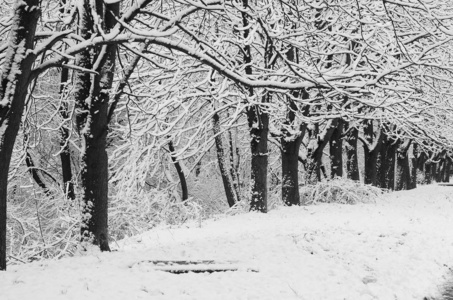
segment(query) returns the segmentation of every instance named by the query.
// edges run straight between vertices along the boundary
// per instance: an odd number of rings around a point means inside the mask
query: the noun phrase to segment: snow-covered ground
[[[10,266],[8,272],[0,272],[0,299],[176,299],[413,299],[422,299],[426,296],[439,296],[441,284],[448,280],[449,267],[453,266],[453,187],[426,186],[414,190],[387,194],[375,204],[342,205],[336,204],[321,204],[304,207],[283,207],[265,214],[250,213],[205,221],[176,228],[160,228],[112,245],[119,251],[110,253],[92,253],[56,261],[39,262],[18,266]],[[155,270],[148,260],[217,260],[224,263],[233,261],[238,270],[225,272],[174,274]]]

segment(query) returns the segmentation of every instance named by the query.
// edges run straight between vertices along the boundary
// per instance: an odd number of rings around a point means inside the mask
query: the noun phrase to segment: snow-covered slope
[[[387,194],[375,204],[341,205],[335,204],[323,204],[305,207],[280,208],[267,214],[251,213],[205,221],[176,228],[160,228],[112,245],[119,251],[110,253],[90,253],[83,256],[10,267],[7,272],[0,272],[0,299],[230,299],[421,299],[425,296],[439,295],[439,286],[448,279],[449,266],[453,266],[453,187],[426,186],[414,190]],[[155,270],[148,260],[217,260],[224,263],[233,261],[238,270],[225,272],[174,274]]]

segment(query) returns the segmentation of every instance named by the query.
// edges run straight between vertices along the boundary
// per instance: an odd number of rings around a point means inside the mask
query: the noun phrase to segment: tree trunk
[[[282,128],[282,134],[280,142],[281,147],[282,167],[282,199],[285,204],[289,206],[294,205],[300,205],[299,180],[299,163],[298,165],[300,147],[304,136],[307,125],[306,123],[298,126],[295,123],[296,117],[297,105],[291,97],[287,97],[288,105],[286,119]],[[302,99],[306,99],[310,96],[304,89],[301,93],[297,92],[292,92],[292,96],[296,99],[300,95]],[[294,62],[294,51],[290,51],[289,59]],[[305,106],[303,109],[303,114],[307,116],[309,107]]]
[[[332,135],[329,141],[330,160],[331,162],[331,178],[339,177],[343,177],[343,141],[342,137],[343,131],[343,120],[339,119],[337,127],[333,131]]]
[[[311,140],[308,146],[308,152],[306,166],[306,171],[305,180],[306,184],[315,184],[321,180],[322,157],[324,149],[338,125],[339,119],[333,119],[328,121],[326,127],[323,132],[319,135],[317,129],[311,132]]]
[[[231,129],[228,131],[230,152],[229,151],[230,157],[230,171],[233,187],[236,194],[236,201],[240,201],[241,200],[240,191],[240,187],[239,166],[240,158],[239,153],[239,149],[233,142],[232,132]],[[236,161],[235,158],[235,153],[236,155]]]
[[[446,162],[446,151],[443,151],[438,155],[436,160],[438,161],[435,174],[435,178],[436,182],[443,182],[444,172],[445,174]]]
[[[367,150],[369,149],[365,150],[365,170],[364,183],[366,184],[370,184],[376,186],[377,184],[377,165],[379,152],[374,150],[375,149]]]
[[[427,184],[431,184],[432,182],[432,174],[431,169],[433,166],[434,165],[431,160],[427,160],[425,163],[425,168],[424,166],[425,174],[425,183]]]
[[[425,163],[427,160],[427,155],[424,151],[418,152],[417,161],[417,165],[418,169],[420,172],[424,172],[424,169]]]
[[[49,189],[39,175],[32,158],[29,152],[27,150],[26,154],[26,158],[25,160],[29,171],[32,176],[33,179],[36,183],[44,192],[46,196],[50,196],[51,194],[50,190]]]
[[[0,270],[6,270],[6,241],[7,197],[8,174],[12,152],[24,108],[30,73],[36,55],[28,49],[33,49],[33,43],[37,22],[40,16],[39,1],[35,0],[24,0],[22,1],[17,1],[14,8],[14,14],[12,18],[11,27],[8,37],[8,47],[5,52],[2,68],[0,86],[0,194]]]
[[[291,139],[287,139],[284,137],[281,138],[281,142],[282,170],[282,199],[285,204],[289,206],[294,205],[300,205],[299,182],[298,165],[299,151],[301,143],[303,138],[303,134],[299,134],[301,135],[295,137],[291,137]]]
[[[346,135],[344,139],[345,144],[345,148],[347,159],[346,165],[347,171],[347,178],[352,180],[359,181],[360,179],[358,163],[357,147],[358,137],[358,130],[355,128],[349,128]]]
[[[223,143],[222,139],[219,117],[216,111],[213,116],[213,131],[215,136],[215,140],[217,156],[220,171],[228,204],[231,208],[237,201],[237,196],[234,189],[231,177],[230,176],[230,171],[227,163],[227,159],[225,156]]]
[[[380,161],[378,173],[378,186],[385,189],[394,190],[395,172],[395,158],[397,146],[394,139],[392,139],[385,134],[383,138],[382,145],[380,151]]]
[[[412,140],[407,140],[404,142],[400,142],[397,150],[396,159],[396,171],[395,190],[408,190],[410,183],[410,171],[409,162],[408,151],[411,141]]]
[[[262,111],[259,107],[253,106],[247,110],[248,123],[251,137],[251,152],[252,156],[251,161],[251,176],[252,186],[251,207],[250,209],[254,211],[267,212],[267,197],[268,193],[267,186],[268,152],[268,145],[269,117],[267,113]]]
[[[418,145],[414,143],[413,146],[412,151],[413,149],[412,154],[410,158],[410,175],[411,179],[410,180],[410,184],[409,189],[413,189],[417,187],[417,173],[418,167],[417,162],[418,162],[417,158],[418,154]]]
[[[247,116],[251,140],[250,144],[251,148],[251,174],[252,190],[250,210],[267,213],[267,193],[268,195],[267,184],[268,154],[268,135],[269,115],[260,109],[257,105],[247,108]],[[252,55],[251,46],[245,42],[243,50],[243,61],[245,64],[245,72],[248,76],[253,74],[252,63]],[[244,39],[248,38],[250,34],[248,15],[246,11],[248,8],[248,0],[242,0],[243,11],[241,11],[242,23],[244,29],[243,33]],[[248,89],[250,97],[254,96],[253,88],[249,87]],[[263,97],[263,102],[267,102],[270,95],[268,94]],[[266,62],[269,60],[266,57]]]
[[[62,170],[64,192],[67,198],[73,200],[75,199],[74,186],[72,178],[71,155],[68,140],[70,135],[67,127],[63,125],[60,129],[60,158]],[[67,83],[69,78],[68,73],[68,69],[63,68],[61,72],[60,83],[60,90],[59,92],[61,97],[64,97],[65,87]],[[67,104],[62,102],[62,103],[59,109],[61,115],[63,119],[68,119],[69,117]]]
[[[436,174],[438,166],[438,163],[432,163],[431,166],[431,180],[436,182],[437,181]]]
[[[60,146],[62,149],[60,153],[60,159],[62,168],[63,184],[64,192],[67,198],[73,200],[75,199],[74,184],[72,180],[72,175],[71,156],[69,148],[67,141],[69,138],[69,132],[67,128],[62,127],[60,130]]]
[[[448,183],[450,182],[450,176],[452,161],[450,157],[448,156],[446,156],[446,165],[443,180],[443,182]]]
[[[377,171],[380,167],[378,164],[378,160],[380,152],[380,148],[382,147],[382,141],[384,134],[381,128],[378,129],[377,135],[375,138],[374,134],[373,121],[366,121],[364,125],[364,134],[365,136],[363,140],[364,152],[365,163],[364,182],[366,184],[370,184],[374,186],[378,186],[377,179]]]
[[[170,151],[171,159],[174,165],[178,175],[180,181],[182,193],[182,201],[184,201],[188,199],[188,190],[187,183],[185,177],[185,175],[182,169],[180,164],[176,158],[173,153],[175,153],[175,149],[173,144],[171,140],[168,144],[168,146]]]
[[[101,251],[110,251],[108,243],[108,157],[106,151],[107,144],[109,92],[112,86],[117,46],[113,43],[91,51],[85,51],[76,55],[76,65],[88,69],[94,69],[99,75],[89,74],[85,72],[75,72],[75,96],[77,114],[76,119],[78,129],[82,136],[81,177],[83,192],[83,215],[81,232],[83,240],[88,240],[100,246]],[[95,9],[97,14],[103,19],[103,28],[106,33],[115,26],[116,20],[112,14],[119,15],[119,3],[105,4],[101,1],[97,0]],[[87,40],[95,29],[91,13],[90,1],[86,0],[79,8],[79,34]],[[93,61],[90,60],[93,55]]]

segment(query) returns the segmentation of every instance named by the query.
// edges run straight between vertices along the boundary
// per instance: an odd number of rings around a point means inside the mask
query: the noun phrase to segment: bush
[[[45,196],[43,192],[33,186],[29,185],[11,189],[9,194],[7,222],[7,245],[8,263],[13,264],[45,259],[59,258],[65,256],[71,256],[78,252],[80,240],[81,202],[79,198],[72,200],[66,199],[61,191],[52,190],[52,197]],[[190,220],[201,220],[202,208],[198,203],[191,199],[183,201],[166,192],[153,190],[139,192],[133,193],[126,196],[121,193],[109,199],[109,234],[111,242],[147,231],[160,224],[180,225]]]
[[[165,192],[153,189],[148,191],[142,191],[135,194],[130,194],[126,197],[114,197],[109,204],[109,235],[112,240],[117,240],[122,239],[128,236],[132,236],[147,231],[160,224],[175,225],[180,225],[189,220],[200,220],[202,213],[202,207],[190,197],[187,201],[182,201]]]
[[[370,185],[365,185],[353,180],[340,178],[322,182],[320,182],[314,185],[308,185],[303,187],[300,191],[302,199],[307,204],[314,204],[319,202],[326,203],[340,203],[345,204],[368,203],[373,203],[383,194],[384,190]]]
[[[30,185],[21,187],[18,193],[15,188],[9,195],[7,221],[7,252],[10,263],[27,262],[44,259],[53,258],[59,258],[66,255],[73,255],[80,239],[80,208],[77,200],[71,201],[64,198],[63,193],[53,189],[53,197],[47,197],[39,190]]]

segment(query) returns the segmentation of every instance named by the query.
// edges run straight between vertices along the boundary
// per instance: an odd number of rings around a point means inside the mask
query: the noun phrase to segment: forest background
[[[18,263],[73,254],[77,248],[95,244],[103,251],[110,251],[109,241],[140,233],[162,222],[178,224],[190,218],[205,218],[224,211],[251,210],[264,212],[276,205],[297,205],[310,203],[314,191],[327,184],[332,190],[349,189],[362,195],[375,192],[373,186],[388,190],[412,189],[418,184],[449,181],[453,139],[451,93],[452,75],[453,4],[446,0],[255,0],[211,0],[138,1],[94,0],[57,1],[19,0],[0,4],[0,79],[0,270],[6,270],[7,263]],[[345,201],[356,201],[351,195]]]

